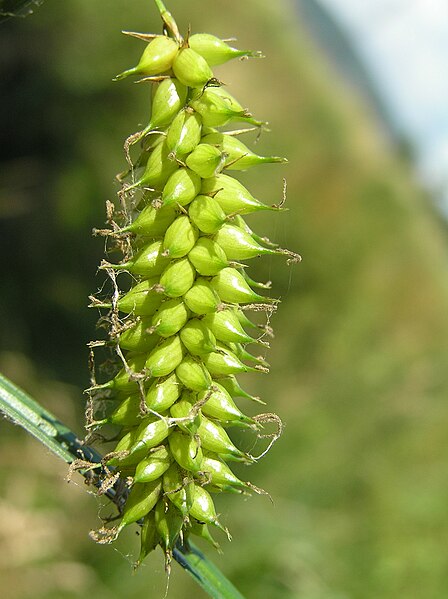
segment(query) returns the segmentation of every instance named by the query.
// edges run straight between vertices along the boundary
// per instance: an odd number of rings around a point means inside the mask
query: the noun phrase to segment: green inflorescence
[[[100,543],[114,540],[123,528],[137,521],[141,526],[141,548],[138,564],[159,544],[165,553],[168,570],[174,545],[187,543],[190,535],[200,536],[218,547],[209,529],[215,526],[227,532],[217,515],[212,496],[221,492],[240,493],[263,492],[252,484],[239,479],[228,465],[233,461],[250,464],[259,459],[237,448],[226,431],[230,427],[243,427],[259,437],[277,438],[279,432],[266,433],[265,423],[276,422],[281,430],[281,422],[273,413],[249,417],[236,406],[235,397],[262,401],[242,389],[234,376],[246,372],[267,372],[268,366],[262,357],[253,356],[245,347],[252,343],[267,347],[268,325],[254,325],[246,315],[247,310],[264,311],[269,317],[278,302],[261,294],[269,286],[251,280],[242,262],[263,254],[284,256],[292,263],[300,257],[253,233],[242,217],[260,210],[280,211],[282,206],[263,204],[229,173],[268,162],[285,162],[284,158],[258,156],[239,140],[239,134],[264,126],[234,99],[214,76],[211,67],[252,53],[235,49],[211,34],[195,34],[182,39],[172,17],[158,0],[164,25],[163,35],[131,33],[148,43],[137,66],[115,77],[119,80],[133,74],[153,83],[152,112],[148,126],[126,140],[125,148],[130,169],[118,176],[120,209],[108,205],[108,221],[112,229],[103,230],[111,250],[123,252],[121,263],[103,262],[101,266],[112,280],[112,298],[105,300],[92,298],[92,306],[107,309],[100,322],[108,326],[109,340],[101,345],[111,346],[119,366],[109,381],[98,385],[93,371],[87,415],[90,432],[112,424],[117,432],[115,446],[99,466],[99,483],[103,492],[119,479],[128,482],[118,526],[102,528],[93,535]],[[116,281],[122,272],[132,279],[129,290],[121,293]],[[245,129],[224,131],[220,128],[239,122],[250,124]],[[134,163],[129,152],[137,143],[142,151]]]

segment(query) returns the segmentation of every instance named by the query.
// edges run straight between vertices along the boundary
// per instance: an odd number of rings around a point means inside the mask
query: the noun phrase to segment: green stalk
[[[101,461],[101,455],[94,449],[83,444],[76,434],[22,390],[0,373],[0,411],[15,424],[19,425],[44,445],[57,456],[69,464],[80,458],[97,463]],[[185,547],[176,547],[173,552],[173,558],[190,574],[209,596],[215,599],[245,599],[240,593],[212,562],[207,559],[196,547],[193,543],[189,543],[188,551]],[[115,489],[111,489],[105,495],[114,502],[115,496]],[[80,471],[86,477],[90,476],[90,471]]]
[[[176,21],[172,15],[167,9],[162,0],[155,0],[155,3],[162,19],[167,28],[170,30],[175,39],[179,44],[183,44],[183,39],[179,31]]]

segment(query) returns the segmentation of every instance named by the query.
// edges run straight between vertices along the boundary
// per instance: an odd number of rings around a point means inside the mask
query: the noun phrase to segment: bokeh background
[[[311,33],[309,22],[294,0],[195,0],[176,2],[169,3],[181,27],[239,39],[239,47],[262,49],[267,58],[225,65],[216,72],[229,86],[229,90],[258,117],[269,121],[272,132],[262,136],[256,147],[259,153],[287,155],[289,166],[270,165],[240,175],[255,196],[269,203],[280,201],[283,177],[288,178],[288,214],[250,218],[252,228],[303,254],[303,264],[290,268],[275,259],[263,259],[250,270],[256,278],[270,278],[282,304],[272,323],[276,334],[270,354],[270,376],[245,376],[244,385],[263,397],[287,424],[282,438],[260,464],[240,473],[271,492],[274,504],[264,497],[219,497],[218,508],[235,539],[230,544],[222,536],[223,556],[207,552],[248,599],[387,599],[406,598],[445,599],[448,592],[448,442],[448,348],[448,242],[446,222],[416,177],[410,144],[398,142],[355,84],[348,84]],[[83,436],[84,389],[88,384],[86,342],[95,337],[96,312],[87,309],[87,296],[102,284],[96,268],[103,254],[103,240],[91,237],[91,228],[104,225],[104,201],[115,197],[114,174],[123,169],[122,140],[149,119],[149,89],[127,81],[111,84],[112,77],[137,61],[142,44],[119,34],[120,30],[160,31],[156,10],[149,0],[48,0],[30,18],[6,20],[0,27],[1,133],[0,158],[1,332],[0,369]],[[135,576],[131,572],[139,541],[131,529],[113,546],[96,546],[86,535],[109,509],[88,493],[80,478],[65,483],[66,467],[15,426],[0,421],[0,582],[2,599],[158,598],[166,592],[162,553],[151,556]],[[177,565],[170,580],[170,599],[206,596]],[[255,406],[241,404],[251,414]]]

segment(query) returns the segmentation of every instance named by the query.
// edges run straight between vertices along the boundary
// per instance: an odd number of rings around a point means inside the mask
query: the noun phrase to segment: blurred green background
[[[290,0],[192,0],[180,3],[169,3],[182,30],[207,31],[223,37],[238,37],[240,47],[262,49],[267,58],[222,66],[216,72],[242,104],[271,125],[272,133],[263,135],[256,147],[259,153],[287,155],[291,164],[266,166],[240,175],[241,181],[259,198],[269,204],[281,200],[282,177],[288,177],[288,214],[251,217],[250,224],[257,231],[302,254],[303,264],[290,268],[275,259],[264,259],[250,270],[256,278],[270,278],[282,304],[272,323],[276,334],[269,357],[272,368],[270,376],[245,376],[244,385],[263,397],[286,424],[284,435],[260,464],[239,473],[271,493],[274,506],[265,497],[219,497],[218,509],[235,537],[230,544],[221,536],[224,555],[208,554],[249,599],[347,599],[446,598],[448,594],[448,478],[447,407],[448,257],[447,228],[415,181],[409,161],[390,142],[357,92],[344,86],[311,41]],[[88,385],[86,341],[95,337],[96,312],[87,309],[87,296],[101,286],[103,278],[95,272],[103,252],[103,241],[90,235],[91,228],[104,226],[104,201],[115,197],[114,174],[123,169],[122,139],[149,120],[149,88],[126,81],[112,84],[112,76],[135,63],[143,46],[119,34],[120,30],[160,31],[159,20],[151,0],[48,0],[31,18],[5,21],[0,27],[1,130],[0,213],[2,269],[0,369],[83,436],[84,388]],[[166,584],[161,553],[152,556],[135,576],[131,572],[139,541],[130,529],[115,546],[96,546],[86,535],[110,509],[87,492],[80,477],[67,486],[66,467],[21,431],[5,421],[0,422],[0,581],[2,599],[163,598]],[[175,565],[168,594],[171,599],[205,596],[182,570]],[[241,403],[252,414],[255,406]]]

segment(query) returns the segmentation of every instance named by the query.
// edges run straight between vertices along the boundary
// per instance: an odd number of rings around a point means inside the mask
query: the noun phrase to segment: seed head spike
[[[265,255],[286,257],[288,262],[299,262],[299,256],[252,232],[242,216],[263,210],[284,211],[285,187],[279,205],[260,202],[230,173],[267,163],[285,163],[286,158],[258,155],[238,139],[243,133],[264,131],[267,124],[257,119],[230,94],[211,69],[233,58],[244,58],[258,54],[237,49],[212,34],[195,33],[182,38],[174,20],[162,0],[154,0],[163,22],[163,34],[124,32],[147,43],[138,64],[115,77],[117,81],[130,75],[153,86],[151,111],[145,127],[127,137],[124,148],[128,169],[116,177],[121,186],[117,207],[107,202],[108,229],[100,232],[106,238],[108,252],[120,251],[99,266],[110,278],[112,293],[105,301],[91,297],[92,306],[110,310],[100,320],[100,326],[109,330],[109,339],[91,343],[91,384],[86,412],[87,428],[116,427],[115,446],[95,467],[101,493],[125,478],[128,495],[118,527],[100,529],[94,536],[98,542],[112,542],[125,527],[135,522],[142,523],[141,548],[136,567],[158,545],[162,545],[168,574],[175,544],[187,545],[189,537],[197,535],[216,545],[207,526],[216,526],[231,537],[219,519],[210,493],[248,494],[263,491],[235,476],[229,464],[236,461],[249,465],[260,459],[237,448],[226,429],[239,426],[258,438],[269,438],[267,451],[282,430],[271,413],[252,417],[242,412],[238,403],[244,398],[264,403],[241,388],[234,375],[269,371],[263,356],[251,355],[246,344],[270,347],[262,338],[271,332],[269,320],[279,301],[260,294],[271,285],[255,282],[246,272],[246,260]],[[117,355],[108,367],[109,380],[97,382],[92,349],[100,345]],[[254,323],[245,315],[249,310],[267,318],[267,324]],[[234,122],[248,123],[246,128],[223,131],[219,128]],[[263,431],[267,422],[276,422],[278,430],[272,434]],[[131,148],[140,142],[138,159],[131,156]],[[259,327],[264,331],[255,338],[247,332]],[[129,282],[121,292],[118,283]]]

